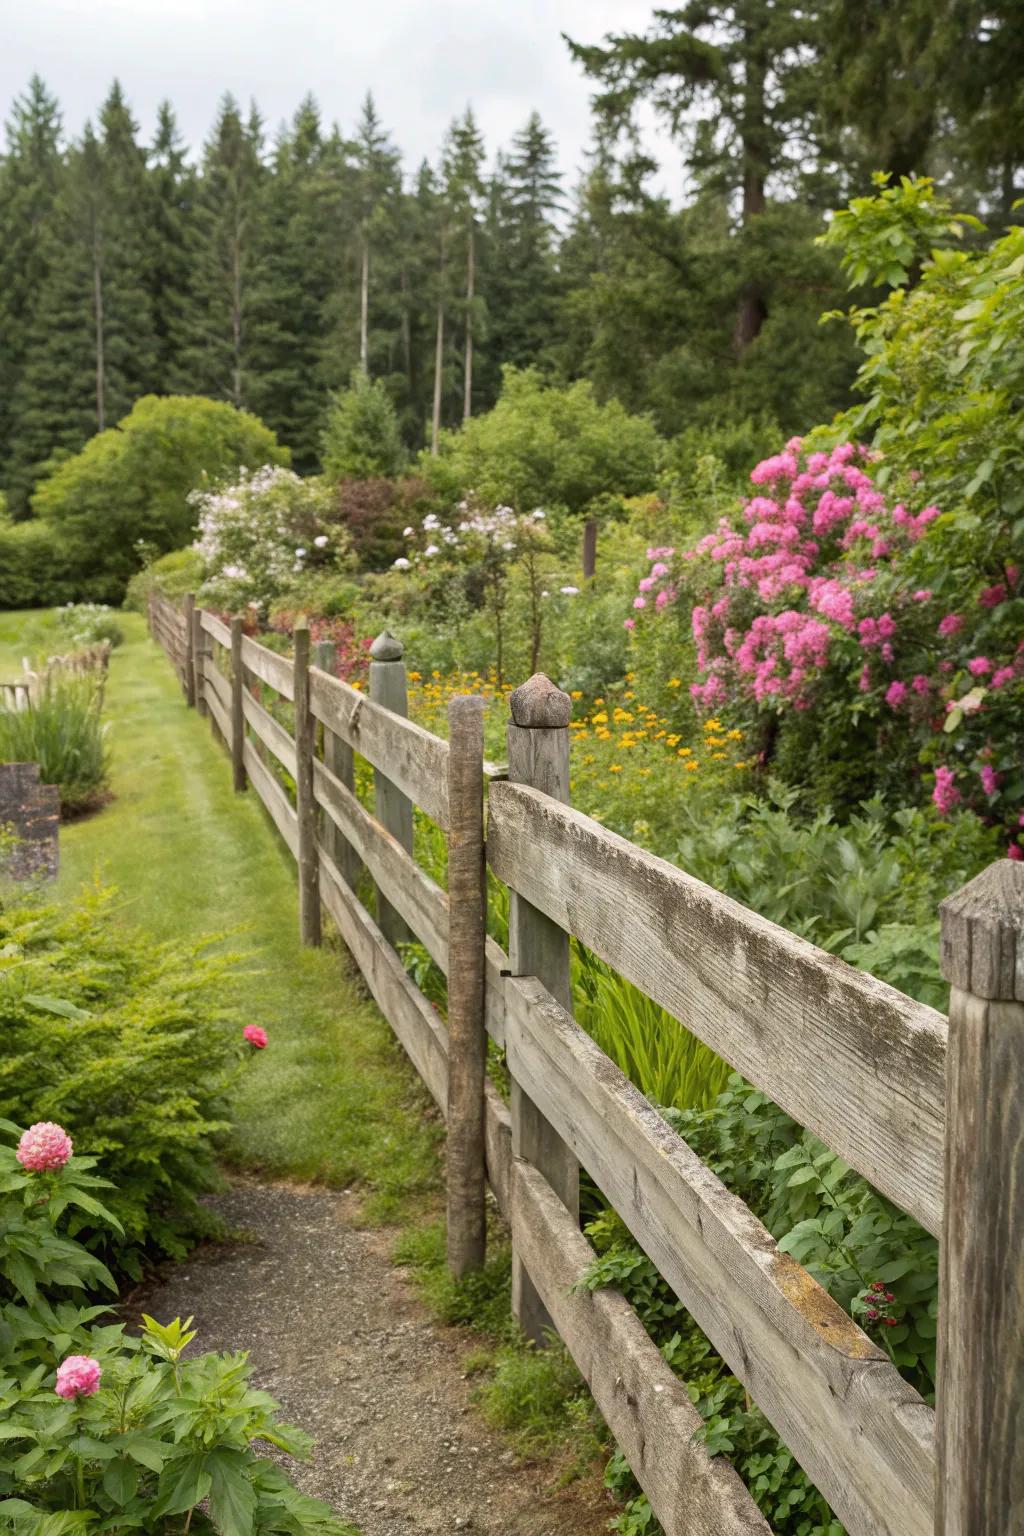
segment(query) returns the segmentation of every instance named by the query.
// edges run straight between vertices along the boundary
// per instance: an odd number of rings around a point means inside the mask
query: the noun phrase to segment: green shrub
[[[58,610],[56,617],[60,633],[65,637],[64,644],[68,650],[81,649],[107,641],[112,649],[122,645],[124,638],[124,631],[109,605],[94,603],[69,603]]]
[[[382,380],[370,380],[363,370],[353,370],[348,388],[332,396],[322,437],[321,456],[325,476],[333,480],[355,479],[364,480],[379,476],[394,476],[401,472],[407,457],[401,438],[397,412]]]
[[[38,762],[42,782],[59,786],[62,817],[79,814],[93,807],[105,791],[108,774],[108,754],[101,715],[103,691],[99,673],[68,677],[55,672],[44,685],[40,696],[23,711],[0,710],[0,762]]]
[[[204,564],[202,557],[194,547],[190,546],[149,560],[128,582],[124,602],[125,608],[145,614],[150,593],[155,592],[171,601],[180,598],[188,593],[197,591],[203,580]]]
[[[0,524],[0,609],[18,609],[54,606],[78,599],[104,601],[119,595],[117,582],[101,574],[83,575],[73,554],[66,545],[58,530],[40,520],[30,520],[11,525]]]
[[[140,543],[162,553],[188,543],[195,529],[195,513],[187,498],[192,490],[237,474],[239,467],[288,463],[288,453],[258,419],[223,402],[188,396],[145,396],[116,427],[99,434],[37,487],[33,500],[34,511],[57,531],[81,581],[100,581],[108,587],[103,597],[120,599],[129,578],[141,565]]]
[[[126,1232],[111,1248],[119,1267],[137,1273],[142,1247],[179,1257],[211,1223],[196,1197],[217,1185],[212,1141],[227,1125],[223,1098],[243,1049],[238,1022],[219,1000],[233,958],[187,942],[160,945],[120,921],[113,891],[96,889],[65,905],[50,904],[37,894],[19,897],[0,912],[0,1114],[24,1123],[50,1119],[63,1125],[82,1152],[97,1156],[102,1172],[119,1185],[111,1206]]]

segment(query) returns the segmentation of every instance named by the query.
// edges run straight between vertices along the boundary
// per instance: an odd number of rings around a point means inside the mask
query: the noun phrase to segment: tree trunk
[[[442,233],[440,252],[437,311],[432,426],[431,449],[432,456],[438,456],[441,419],[445,313],[444,309],[445,247],[444,235]]]
[[[369,284],[369,244],[367,235],[364,230],[362,240],[361,283],[360,340],[360,365],[364,374],[368,376],[368,306]]]
[[[93,243],[93,284],[95,340],[96,404],[97,428],[101,433],[105,428],[105,349],[102,269],[99,238],[97,234]]]
[[[582,556],[582,567],[584,580],[590,580],[594,578],[596,570],[597,538],[598,533],[597,518],[590,516],[585,521],[583,531]]]
[[[766,144],[766,62],[763,51],[749,28],[746,35],[746,55],[743,114],[741,131],[743,172],[742,181],[742,226],[745,235],[765,207],[765,187],[768,168],[768,156]],[[762,289],[757,280],[753,279],[745,284],[740,296],[733,332],[734,353],[739,357],[759,334],[767,315]]]
[[[411,392],[413,385],[413,376],[411,330],[408,296],[409,290],[408,277],[404,264],[400,273],[400,285],[402,297],[401,334],[405,371]]]
[[[472,310],[475,287],[475,235],[471,225],[468,236],[465,344],[463,419],[468,420],[472,413],[473,334],[473,314]]]

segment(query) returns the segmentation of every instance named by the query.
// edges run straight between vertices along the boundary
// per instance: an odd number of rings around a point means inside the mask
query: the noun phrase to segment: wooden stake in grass
[[[984,1536],[1016,1530],[1024,1513],[1024,866],[1006,859],[996,862],[942,904],[942,970],[951,987],[947,1057],[945,1199],[940,1268],[937,1403],[937,1536]]]
[[[569,724],[572,706],[569,695],[556,688],[544,674],[537,673],[510,696],[511,720],[508,727],[508,781],[528,785],[564,803],[569,804]],[[537,977],[567,1012],[572,1012],[569,939],[566,932],[513,890],[510,894],[509,946],[511,975]],[[548,1182],[573,1216],[579,1215],[579,1166],[577,1160],[513,1078],[510,1103],[514,1155],[532,1163]],[[552,1326],[550,1318],[519,1257],[513,1253],[512,1307],[523,1332],[537,1343],[544,1342],[544,1331]]]
[[[231,743],[233,786],[236,792],[245,791],[247,784],[244,762],[245,726],[243,707],[243,693],[244,683],[242,653],[242,618],[237,616],[231,619],[231,715],[232,737]]]
[[[448,838],[449,943],[448,1004],[449,1062],[447,1134],[447,1254],[450,1271],[457,1278],[482,1265],[486,1256],[485,1204],[484,1086],[486,1059],[484,1012],[485,877],[483,827],[483,700],[477,696],[456,696],[449,702],[449,813]]]
[[[310,709],[309,664],[310,658],[310,633],[307,624],[294,628],[294,696],[299,883],[300,935],[304,944],[318,947],[322,938],[319,884],[319,860],[316,835],[317,810],[314,795],[313,761],[315,736],[315,720]]]

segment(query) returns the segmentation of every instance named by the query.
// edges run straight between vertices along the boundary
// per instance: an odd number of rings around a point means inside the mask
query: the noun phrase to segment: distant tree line
[[[358,370],[387,386],[408,447],[436,444],[438,432],[494,404],[504,363],[538,366],[555,379],[590,378],[601,397],[617,396],[629,410],[650,410],[665,433],[704,421],[770,417],[789,430],[845,405],[854,363],[842,334],[818,326],[821,311],[846,301],[833,254],[813,243],[827,210],[869,187],[871,171],[937,175],[967,207],[1003,222],[1024,187],[1024,8],[1015,0],[807,0],[691,0],[677,11],[657,11],[648,32],[569,48],[596,85],[594,144],[578,186],[566,189],[551,136],[535,113],[491,163],[470,109],[450,124],[438,161],[405,169],[368,96],[352,133],[325,124],[311,96],[271,141],[257,110],[224,97],[206,144],[193,157],[182,142],[170,103],[162,104],[153,141],[146,145],[118,83],[78,138],[67,139],[58,103],[36,76],[11,107],[0,171],[0,480],[14,516],[25,516],[32,487],[51,464],[121,418],[143,394],[181,392],[225,400],[258,414],[289,447],[300,472],[317,470],[327,398]],[[683,205],[652,190],[659,169],[639,148],[634,109],[651,105],[679,141],[687,175]]]

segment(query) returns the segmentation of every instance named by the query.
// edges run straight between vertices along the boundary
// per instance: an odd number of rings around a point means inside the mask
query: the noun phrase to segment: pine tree
[[[181,357],[190,282],[198,176],[188,162],[171,104],[165,100],[158,107],[157,130],[151,150],[148,180],[149,207],[148,224],[148,269],[154,329],[156,338],[158,390],[165,393],[183,382]]]
[[[233,96],[224,96],[213,132],[204,149],[192,247],[192,280],[184,323],[178,388],[226,400],[241,408],[250,402],[253,380],[251,320],[265,246],[264,233],[266,171],[262,159],[262,124],[254,107],[245,121]]]
[[[464,263],[464,303],[463,402],[462,413],[463,421],[472,415],[474,334],[481,326],[476,300],[478,222],[484,192],[482,169],[485,153],[484,144],[471,111],[468,107],[463,117],[451,125],[445,147],[443,169],[445,192],[453,238],[458,238],[462,247],[461,258]]]
[[[501,157],[491,182],[488,230],[491,255],[490,356],[497,368],[507,363],[525,367],[551,354],[559,296],[557,215],[565,208],[554,143],[538,114],[533,112],[522,130],[515,135],[509,154]]]
[[[6,491],[12,512],[24,512],[29,485],[17,473],[11,457],[18,456],[22,435],[27,426],[16,411],[16,400],[54,250],[53,216],[64,166],[60,147],[61,121],[58,105],[38,75],[32,76],[25,94],[16,98],[6,128],[7,153],[0,166],[0,462],[5,465]]]
[[[399,157],[384,131],[377,115],[372,95],[368,93],[364,101],[354,144],[355,183],[354,188],[358,222],[357,230],[359,270],[359,364],[368,376],[372,370],[371,345],[371,264],[384,248],[401,182]]]

